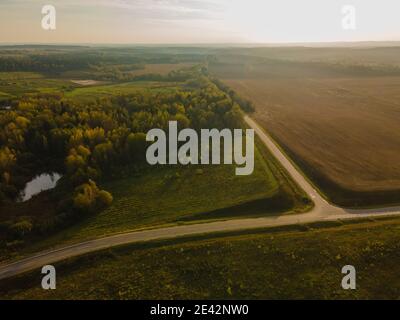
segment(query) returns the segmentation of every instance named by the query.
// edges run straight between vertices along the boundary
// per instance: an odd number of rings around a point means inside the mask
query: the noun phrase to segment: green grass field
[[[0,72],[0,97],[5,96],[9,99],[13,99],[25,94],[40,93],[47,93],[58,92],[63,90],[67,91],[72,90],[78,86],[67,80],[61,79],[55,79],[47,78],[39,73],[29,72]]]
[[[145,88],[162,90],[167,87],[175,87],[175,84],[140,81],[120,83],[113,83],[90,86],[82,86],[71,81],[74,79],[90,79],[91,75],[90,71],[75,70],[77,71],[65,72],[59,75],[48,75],[35,72],[0,72],[0,101],[18,98],[23,95],[30,94],[44,93],[63,92],[66,98],[77,99],[81,101],[88,101],[106,96],[122,94],[128,94],[136,92]],[[166,74],[172,70],[181,69],[190,66],[190,64],[148,64],[142,70],[138,70],[138,75],[151,74]]]
[[[81,86],[67,79],[61,78],[48,78],[40,73],[26,72],[9,72],[11,73],[0,72],[0,100],[14,99],[23,95],[28,94],[44,93],[63,92],[65,97],[73,100],[77,100],[85,102],[100,98],[106,96],[135,93],[139,90],[157,90],[161,91],[176,88],[177,85],[172,83],[161,83],[145,81],[140,81],[121,83],[114,83],[91,86]]]
[[[393,219],[331,225],[296,228],[270,230],[253,234],[225,235],[213,239],[207,238],[190,239],[185,242],[178,240],[142,245],[122,247],[73,259],[56,265],[58,278],[57,290],[44,291],[40,287],[40,270],[2,282],[0,297],[7,299],[272,299],[398,299],[400,295],[400,279],[395,271],[400,261],[399,251],[400,247],[400,219]],[[346,291],[341,288],[342,275],[341,271],[342,267],[349,264],[355,266],[357,273],[357,290]]]
[[[79,101],[84,102],[89,101],[103,97],[110,96],[122,95],[131,94],[136,92],[145,90],[160,91],[174,89],[177,87],[177,84],[169,83],[163,83],[144,81],[137,81],[133,82],[103,85],[83,87],[77,88],[71,91],[65,92],[65,97],[70,99]]]
[[[200,169],[194,166],[185,168],[177,167],[150,169],[147,173],[123,179],[119,179],[103,186],[114,195],[115,201],[109,208],[83,223],[72,231],[74,238],[93,237],[145,227],[175,222],[194,215],[200,219],[202,214],[218,209],[230,207],[261,198],[271,198],[279,192],[279,186],[271,171],[267,166],[262,157],[258,152],[254,175],[247,176],[234,176],[234,166],[204,166]]]

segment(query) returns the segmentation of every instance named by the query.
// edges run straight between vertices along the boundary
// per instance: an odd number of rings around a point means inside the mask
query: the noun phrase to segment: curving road
[[[308,181],[293,165],[289,159],[280,150],[266,133],[262,129],[257,123],[248,116],[245,116],[245,120],[248,125],[253,128],[263,142],[297,183],[308,195],[315,203],[313,210],[305,214],[277,216],[260,218],[238,219],[199,224],[185,225],[156,229],[126,233],[93,240],[49,251],[43,252],[21,260],[5,265],[0,266],[0,280],[20,274],[34,269],[38,269],[45,265],[50,264],[72,257],[95,251],[126,244],[173,238],[211,233],[235,231],[289,225],[293,225],[301,223],[307,223],[319,221],[334,221],[339,219],[344,220],[349,219],[371,217],[382,215],[392,216],[393,215],[400,215],[400,207],[394,207],[378,209],[359,210],[345,209],[332,205],[325,200]]]

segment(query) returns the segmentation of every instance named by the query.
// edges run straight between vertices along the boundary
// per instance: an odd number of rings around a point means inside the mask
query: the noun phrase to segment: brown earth
[[[355,203],[343,203],[339,198],[345,197],[345,191],[360,193],[366,192],[375,196],[379,193],[391,192],[389,203],[400,203],[400,117],[400,76],[367,75],[369,76],[343,74],[327,69],[313,68],[308,65],[303,67],[299,64],[286,64],[282,62],[265,64],[258,62],[258,64],[226,65],[218,65],[210,68],[213,72],[240,95],[255,103],[256,111],[253,117],[273,136],[295,161],[327,195],[333,201],[345,205],[361,205],[362,201],[355,200]],[[373,199],[367,205],[375,204]],[[381,198],[377,203],[386,202]]]

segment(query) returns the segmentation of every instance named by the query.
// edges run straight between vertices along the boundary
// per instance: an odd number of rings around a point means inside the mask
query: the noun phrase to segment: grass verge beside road
[[[340,222],[276,228],[257,232],[226,235],[208,235],[191,239],[182,239],[122,247],[95,253],[56,264],[58,279],[57,290],[44,291],[40,287],[40,270],[1,282],[0,297],[7,299],[166,299],[349,299],[398,299],[400,295],[400,281],[394,271],[400,262],[399,249],[399,237],[400,219],[384,219]],[[341,287],[342,267],[349,264],[355,266],[357,273],[357,290],[344,291]]]

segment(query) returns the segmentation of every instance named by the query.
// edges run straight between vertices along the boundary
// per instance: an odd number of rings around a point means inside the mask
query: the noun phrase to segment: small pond
[[[62,176],[57,173],[46,173],[39,175],[34,178],[26,184],[24,189],[20,192],[18,200],[20,202],[24,202],[32,198],[33,196],[38,194],[43,191],[53,189],[56,185],[58,181]]]

